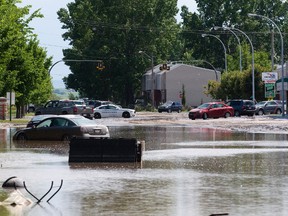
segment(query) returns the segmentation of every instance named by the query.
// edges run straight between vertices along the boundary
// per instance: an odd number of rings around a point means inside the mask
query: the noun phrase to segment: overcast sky
[[[62,59],[63,57],[62,49],[68,48],[68,42],[63,40],[61,35],[65,32],[61,28],[62,25],[57,18],[56,12],[61,8],[66,8],[66,5],[72,0],[22,0],[22,5],[32,5],[31,11],[35,11],[37,9],[41,9],[41,12],[44,16],[44,18],[36,19],[31,23],[31,27],[35,28],[34,33],[38,34],[38,38],[40,41],[40,46],[44,47],[47,51],[48,55],[53,57],[53,63],[54,63]],[[69,67],[68,67],[62,62],[54,66],[51,72],[52,80],[54,88],[64,88],[64,85],[62,81],[63,77],[70,73]],[[186,5],[189,9],[189,11],[194,12],[197,10],[195,0],[178,0],[178,7],[180,11],[182,5]]]

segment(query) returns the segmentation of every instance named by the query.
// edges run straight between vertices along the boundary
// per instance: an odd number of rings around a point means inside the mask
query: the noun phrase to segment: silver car
[[[134,117],[135,115],[135,110],[133,109],[123,108],[120,106],[112,104],[106,104],[108,105],[103,105],[95,108],[94,111],[94,118],[96,119],[108,117],[120,117],[127,118]]]
[[[282,103],[280,101],[276,100],[273,100],[269,101],[263,101],[259,102],[254,106],[256,106],[256,110],[255,114],[257,115],[272,114],[281,114],[282,112]]]

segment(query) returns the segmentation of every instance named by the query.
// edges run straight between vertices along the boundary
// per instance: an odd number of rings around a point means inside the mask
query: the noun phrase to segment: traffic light
[[[170,70],[170,66],[167,66],[167,64],[164,64],[161,66],[160,67],[161,72],[163,70]]]
[[[96,69],[97,67],[97,70],[103,70],[105,67],[103,62],[101,61],[102,62],[98,62]]]

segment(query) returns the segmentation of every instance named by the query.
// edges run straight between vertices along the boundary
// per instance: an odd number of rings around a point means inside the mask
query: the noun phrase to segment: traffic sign
[[[265,83],[265,98],[274,98],[275,96],[275,83]]]

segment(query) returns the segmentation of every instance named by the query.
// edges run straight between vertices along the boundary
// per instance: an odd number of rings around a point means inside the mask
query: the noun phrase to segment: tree
[[[0,94],[3,95],[10,91],[15,91],[16,97],[17,117],[21,117],[24,113],[24,106],[29,103],[34,103],[36,104],[48,98],[51,94],[52,86],[48,69],[51,64],[51,59],[46,57],[46,51],[39,46],[39,42],[29,26],[29,22],[36,17],[42,17],[38,10],[36,11],[26,19],[25,18],[29,13],[29,6],[22,8],[18,8],[16,5],[17,1],[11,0],[12,1],[2,0],[0,2],[0,24],[1,22],[0,35],[1,40],[0,47],[0,81]]]
[[[261,50],[269,53],[274,46],[271,41],[273,26],[265,21],[258,18],[251,18],[246,14],[253,13],[269,17],[274,20],[277,25],[279,25],[283,32],[288,26],[286,21],[288,5],[287,1],[275,0],[277,1],[267,0],[256,0],[247,2],[237,1],[219,0],[212,1],[206,0],[196,0],[198,8],[198,13],[189,13],[184,7],[181,14],[183,22],[182,35],[185,41],[184,50],[189,50],[193,52],[193,57],[196,59],[207,59],[218,68],[223,68],[219,53],[223,53],[223,47],[214,40],[206,38],[205,41],[201,38],[201,34],[207,32],[217,34],[227,47],[228,53],[238,59],[239,56],[237,48],[238,46],[235,40],[235,36],[228,31],[221,30],[209,32],[215,26],[221,26],[231,27],[233,26],[246,32],[253,42],[254,50]],[[274,28],[275,48],[275,56],[280,56],[280,38]],[[241,43],[247,39],[240,34],[239,36],[241,41]],[[236,69],[232,67],[228,63],[228,70],[232,71]],[[280,63],[279,58],[276,58],[277,62]],[[288,43],[288,39],[284,38],[287,41]],[[248,64],[244,69],[248,67]],[[191,47],[192,43],[193,50]]]
[[[271,71],[271,57],[269,57],[270,50],[275,47],[275,63],[280,63],[280,38],[277,31],[274,30],[274,44],[271,41],[273,26],[268,22],[255,17],[251,18],[246,14],[250,13],[254,13],[272,18],[284,33],[284,29],[288,29],[287,20],[287,2],[279,0],[274,1],[270,0],[256,0],[247,2],[239,1],[217,0],[213,1],[205,0],[196,0],[198,8],[198,13],[189,13],[184,7],[181,14],[183,22],[182,31],[182,36],[185,41],[184,46],[185,51],[191,52],[191,58],[208,60],[219,69],[223,71],[223,47],[212,38],[205,38],[205,43],[201,35],[203,33],[217,34],[223,42],[227,48],[228,56],[228,73],[222,73],[221,84],[214,81],[209,82],[205,93],[212,95],[215,99],[238,98],[238,97],[247,98],[251,97],[252,82],[251,47],[244,35],[237,33],[241,41],[243,74],[239,72],[239,46],[235,40],[235,36],[230,32],[226,30],[210,31],[214,26],[227,27],[235,27],[245,32],[249,37],[253,44],[255,52],[255,95],[258,100],[264,99],[263,86],[261,79],[261,73],[265,71]],[[287,45],[284,50],[287,56]],[[288,41],[284,36],[284,40]]]
[[[120,0],[116,1],[102,0],[78,0],[67,5],[68,10],[62,8],[58,12],[59,19],[63,24],[63,28],[67,30],[63,35],[63,38],[70,41],[71,49],[66,49],[63,53],[66,59],[96,59],[103,60],[105,67],[101,72],[96,69],[96,63],[72,62],[66,62],[70,67],[72,74],[64,78],[64,82],[67,88],[71,88],[80,92],[81,96],[91,98],[105,100],[113,100],[122,104],[127,105],[134,102],[134,98],[141,95],[141,81],[144,70],[151,65],[151,60],[147,56],[139,55],[139,51],[143,50],[151,57],[153,57],[155,64],[165,62],[171,58],[175,58],[180,53],[175,49],[181,47],[177,34],[179,30],[175,17],[177,10],[177,0]]]
[[[232,99],[243,98],[250,99],[252,95],[252,70],[251,66],[248,68],[241,72],[239,70],[224,72],[221,77],[221,83],[214,81],[209,81],[208,85],[207,85],[205,93],[211,96],[212,98],[217,99],[227,100],[228,98]],[[255,65],[254,72],[255,92],[255,96],[257,100],[264,100],[264,84],[262,81],[262,72],[266,72],[270,70],[271,66],[268,53],[262,52],[255,52],[255,62],[258,62]],[[251,62],[251,56],[246,58],[248,59],[244,58],[244,62]],[[247,49],[244,49],[244,55],[246,57]]]

